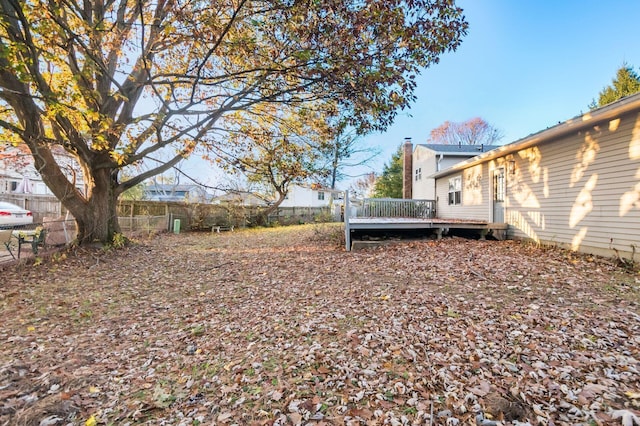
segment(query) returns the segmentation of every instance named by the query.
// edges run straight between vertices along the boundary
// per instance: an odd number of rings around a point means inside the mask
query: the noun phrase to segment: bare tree
[[[493,145],[504,137],[503,132],[491,125],[481,118],[477,117],[460,123],[447,121],[431,131],[428,141],[435,144],[445,144],[478,145],[482,144],[487,145]]]
[[[375,172],[370,172],[359,178],[352,183],[349,188],[350,193],[356,198],[365,198],[370,197],[373,195],[377,178]]]

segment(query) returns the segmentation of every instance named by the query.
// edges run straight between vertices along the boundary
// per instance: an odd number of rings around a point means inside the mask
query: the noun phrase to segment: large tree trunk
[[[32,151],[36,168],[40,171],[43,180],[76,220],[78,234],[76,243],[83,244],[96,242],[111,243],[115,234],[120,231],[117,219],[117,198],[119,194],[116,189],[118,187],[117,176],[113,167],[108,167],[109,159],[108,154],[99,154],[94,156],[92,164],[81,164],[86,194],[81,193],[75,186],[75,182],[70,181],[61,170],[50,150],[46,145],[39,142],[33,142],[28,146]]]
[[[83,170],[83,177],[88,194],[82,194],[62,171],[53,154],[49,142],[43,137],[46,133],[41,114],[31,98],[23,96],[16,96],[10,99],[15,103],[15,108],[25,129],[22,137],[33,155],[35,169],[40,173],[44,182],[54,194],[76,219],[78,230],[77,243],[82,244],[98,241],[104,243],[112,242],[115,233],[120,231],[116,213],[118,192],[117,175],[114,171],[114,167],[109,166],[112,161],[109,152],[101,152],[97,153],[85,150],[85,161],[79,163]],[[19,93],[19,83],[15,83]]]
[[[76,219],[78,230],[78,243],[82,244],[94,242],[100,242],[105,243],[113,241],[114,235],[120,231],[117,215],[117,197],[112,180],[111,169],[105,168],[93,172],[93,187],[85,203],[79,211],[77,208],[70,210]]]

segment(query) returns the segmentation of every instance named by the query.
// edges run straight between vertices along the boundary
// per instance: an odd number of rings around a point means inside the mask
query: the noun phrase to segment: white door
[[[493,171],[493,222],[498,223],[505,223],[505,194],[506,190],[505,179],[505,168],[499,168]]]

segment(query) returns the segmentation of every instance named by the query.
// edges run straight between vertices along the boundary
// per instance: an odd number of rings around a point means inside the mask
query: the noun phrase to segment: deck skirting
[[[507,223],[495,223],[482,221],[442,219],[434,218],[430,219],[408,218],[401,218],[358,217],[352,218],[345,222],[346,250],[350,251],[353,247],[351,233],[358,230],[376,230],[380,231],[391,230],[432,229],[436,231],[436,235],[438,239],[448,232],[452,229],[458,229],[479,230],[481,239],[483,239],[490,234],[495,238],[501,240],[506,238],[508,227]]]

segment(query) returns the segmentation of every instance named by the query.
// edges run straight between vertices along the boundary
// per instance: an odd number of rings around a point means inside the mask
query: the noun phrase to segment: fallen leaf
[[[219,422],[225,422],[233,417],[233,412],[226,411],[228,412],[224,412],[218,415],[217,420]]]

